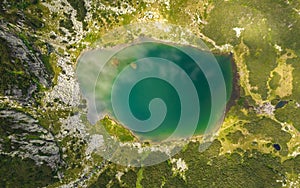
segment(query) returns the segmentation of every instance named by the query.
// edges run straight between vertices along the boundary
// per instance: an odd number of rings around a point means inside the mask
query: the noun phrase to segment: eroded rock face
[[[40,53],[29,48],[17,35],[10,31],[5,24],[0,24],[0,31],[1,51],[2,55],[1,60],[1,72],[3,77],[1,79],[1,91],[3,95],[10,96],[18,100],[29,100],[34,92],[38,90],[38,85],[41,84],[42,86],[47,88],[51,86],[53,76],[48,72],[45,66],[40,57]]]
[[[34,160],[37,165],[44,164],[48,165],[55,171],[61,163],[61,159],[58,146],[53,135],[47,130],[39,125],[38,121],[27,115],[23,113],[10,110],[2,110],[0,113],[0,133],[0,154],[19,157],[24,158],[29,158]]]

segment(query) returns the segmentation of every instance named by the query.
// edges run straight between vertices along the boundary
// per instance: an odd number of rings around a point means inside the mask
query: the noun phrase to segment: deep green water
[[[111,102],[113,97],[120,99],[125,98],[124,93],[132,84],[129,80],[136,79],[128,74],[123,77],[117,77],[126,71],[131,74],[135,74],[135,72],[148,70],[151,74],[159,72],[159,74],[166,75],[175,83],[184,83],[184,81],[181,82],[182,76],[177,73],[175,69],[159,66],[164,63],[157,58],[166,59],[173,63],[183,71],[189,77],[197,92],[199,102],[191,100],[187,100],[190,106],[196,106],[200,104],[200,116],[197,117],[197,126],[194,134],[203,134],[207,128],[209,119],[212,115],[215,123],[220,119],[220,114],[211,114],[212,100],[209,83],[205,75],[199,67],[191,57],[177,48],[165,44],[148,42],[132,46],[125,48],[114,55],[98,77],[98,81],[96,85],[96,103],[97,111],[104,111],[111,114],[111,116],[116,117]],[[160,141],[165,139],[172,134],[177,127],[181,117],[182,106],[180,96],[172,84],[161,78],[150,76],[139,81],[132,86],[128,100],[120,100],[115,108],[119,108],[121,113],[125,111],[128,105],[133,116],[137,119],[142,121],[150,118],[152,114],[149,109],[149,105],[153,99],[159,98],[164,102],[167,109],[166,115],[159,127],[151,131],[142,132],[140,131],[133,131],[139,138],[155,141]],[[230,98],[232,90],[232,77],[231,56],[217,55],[215,56],[223,74],[226,86],[227,100]],[[180,129],[180,133],[184,137],[191,130],[188,128],[192,122],[188,121],[196,116],[192,111],[187,113],[191,117],[184,121],[186,128]],[[199,55],[205,60],[209,59],[207,53],[191,47],[184,47],[187,49],[191,49]],[[120,123],[124,124],[129,129],[134,128],[130,124],[126,124],[128,116],[125,115]],[[184,94],[189,94],[190,90],[186,90]],[[116,84],[117,78],[121,84]],[[144,68],[148,62],[149,66]],[[161,107],[155,110],[160,111]],[[220,112],[225,109],[219,109]],[[140,73],[145,75],[145,72]]]

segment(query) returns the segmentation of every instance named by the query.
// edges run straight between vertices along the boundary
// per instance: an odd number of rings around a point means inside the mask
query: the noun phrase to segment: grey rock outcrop
[[[34,160],[37,165],[44,164],[49,165],[54,171],[58,168],[61,163],[61,159],[59,149],[54,137],[49,131],[39,125],[38,121],[27,115],[23,113],[10,110],[2,110],[0,113],[0,131],[5,134],[0,134],[0,154],[8,155],[13,157],[16,156],[23,158],[29,158]]]

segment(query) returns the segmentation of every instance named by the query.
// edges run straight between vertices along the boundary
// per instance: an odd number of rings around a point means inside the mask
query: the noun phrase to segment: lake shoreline
[[[226,116],[231,107],[235,105],[236,103],[236,99],[238,99],[240,95],[240,92],[238,83],[239,77],[236,64],[233,57],[233,53],[213,53],[212,55],[216,57],[218,62],[219,63],[226,63],[222,65],[219,65],[223,72],[224,79],[229,80],[230,85],[227,86],[226,86],[228,90],[226,93],[227,93],[226,102],[226,107],[223,109],[225,113],[225,114],[221,116]],[[120,125],[124,129],[125,129],[130,132],[131,136],[133,136],[135,141],[134,142],[146,143],[153,144],[157,143],[161,143],[161,141],[154,141],[157,139],[150,139],[146,137],[148,136],[143,136],[131,130],[120,122],[109,116],[109,119]],[[204,132],[200,133],[195,131],[191,137],[183,139],[183,140],[187,140],[193,139],[197,137],[204,137],[202,136],[206,134]],[[219,120],[220,124],[217,129],[219,129],[222,125],[221,126],[223,118],[223,117]],[[227,66],[229,68],[223,68],[223,66]],[[220,61],[217,57],[221,56]],[[198,49],[201,51],[205,53],[202,49]],[[223,62],[224,58],[226,62]],[[179,138],[180,141],[183,138]],[[227,85],[227,81],[226,84]]]
[[[239,97],[240,99],[240,93],[239,78],[240,78],[238,73],[237,66],[234,59],[233,54],[234,53],[230,53],[229,55],[230,57],[230,61],[232,69],[232,90],[231,95],[226,105],[226,107],[225,116],[228,113],[232,106],[234,106],[236,103],[236,101]],[[225,55],[224,53],[223,55]]]

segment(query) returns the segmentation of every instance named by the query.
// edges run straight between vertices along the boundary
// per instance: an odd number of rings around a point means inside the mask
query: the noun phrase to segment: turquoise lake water
[[[95,102],[97,111],[107,113],[116,119],[126,127],[130,129],[142,140],[160,141],[169,137],[176,129],[179,123],[182,123],[182,115],[187,116],[184,120],[183,125],[175,137],[184,137],[190,134],[192,128],[188,127],[196,122],[196,127],[192,134],[203,134],[207,128],[213,129],[213,125],[207,125],[211,117],[214,120],[210,123],[217,124],[224,110],[224,105],[216,103],[217,109],[216,113],[212,114],[212,99],[212,95],[209,82],[206,76],[214,77],[214,70],[207,69],[211,71],[204,73],[192,57],[180,49],[189,50],[196,54],[205,61],[210,61],[210,54],[195,48],[189,47],[176,47],[162,43],[148,42],[127,47],[116,53],[104,67],[102,71],[98,76],[95,86]],[[222,77],[225,81],[226,91],[226,100],[228,101],[231,95],[233,74],[232,73],[231,57],[224,55],[216,55],[215,57],[222,73]],[[144,126],[152,126],[153,123],[153,130],[144,129],[138,130]],[[138,122],[138,125],[132,125],[133,121]],[[199,107],[200,114],[195,113]],[[216,83],[216,89],[218,89],[218,83]],[[181,99],[182,95],[187,99]],[[189,86],[192,84],[194,89]],[[188,76],[189,80],[185,81]],[[196,94],[192,95],[196,90]],[[160,124],[156,128],[156,124]],[[181,70],[182,73],[177,72]],[[184,101],[189,104],[181,102]]]

